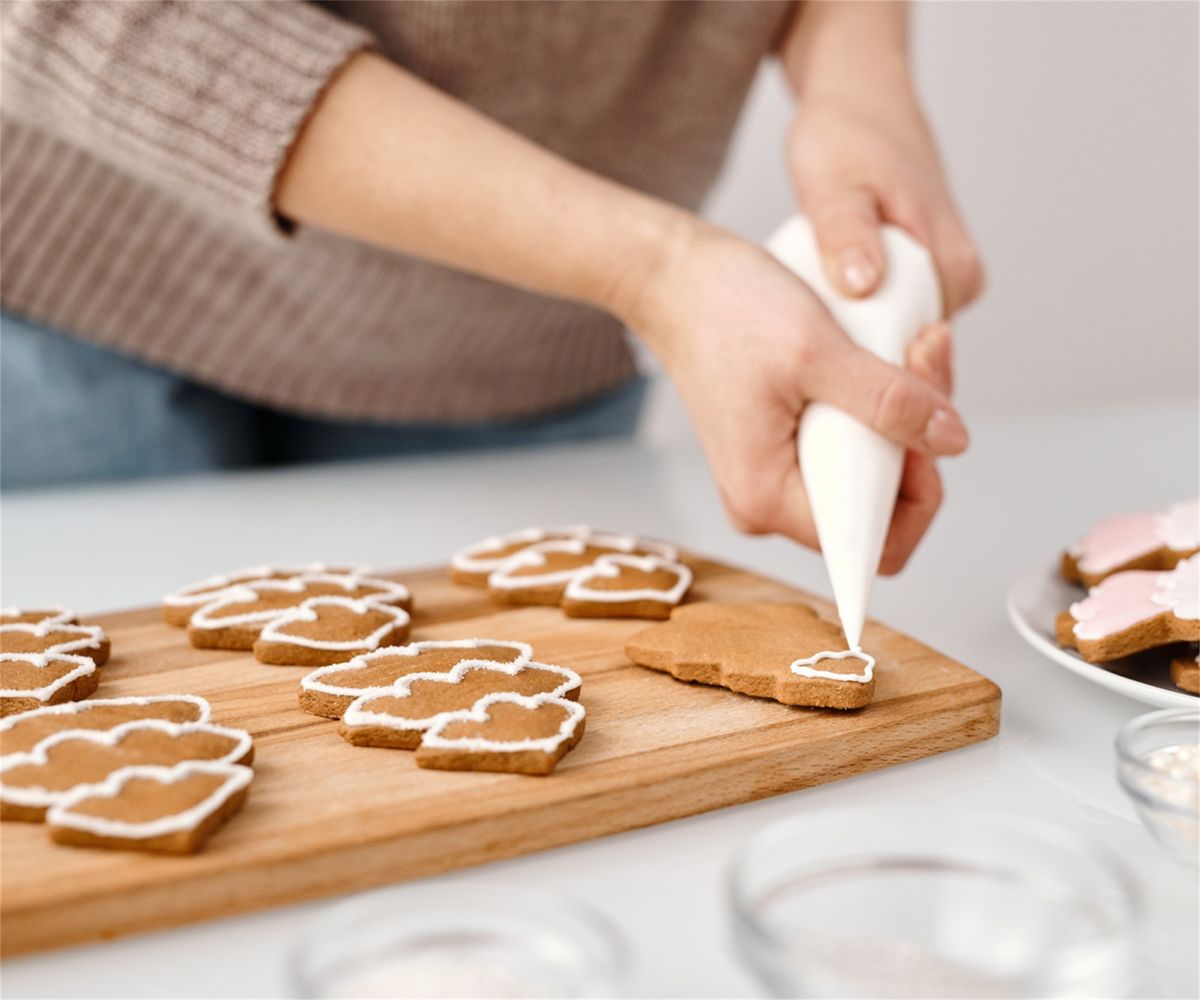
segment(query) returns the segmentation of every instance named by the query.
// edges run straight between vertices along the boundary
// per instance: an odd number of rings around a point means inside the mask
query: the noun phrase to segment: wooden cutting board
[[[550,608],[499,609],[479,590],[452,585],[441,568],[396,575],[415,592],[414,638],[491,638],[528,641],[539,660],[571,667],[585,678],[581,700],[588,710],[587,735],[550,778],[419,770],[408,751],[353,747],[338,736],[337,722],[306,715],[296,705],[301,668],[261,665],[248,655],[192,649],[183,631],[164,625],[157,607],[84,619],[107,628],[114,648],[96,697],[194,692],[212,701],[214,722],[247,728],[256,740],[255,778],[245,810],[212,838],[200,855],[179,858],[55,846],[41,824],[3,823],[0,832],[0,941],[7,956],[352,891],[558,846],[807,787],[928,756],[989,738],[999,729],[1000,690],[989,680],[898,632],[871,622],[863,642],[879,659],[876,701],[858,713],[798,709],[693,684],[631,665],[622,654],[625,638],[648,623],[628,620],[573,620]],[[697,560],[694,599],[733,601],[807,601],[829,616],[830,605],[778,582],[713,562]]]

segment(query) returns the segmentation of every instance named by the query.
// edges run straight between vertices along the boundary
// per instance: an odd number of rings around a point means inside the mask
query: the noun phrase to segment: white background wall
[[[913,43],[920,87],[966,215],[989,268],[989,292],[957,325],[960,398],[965,410],[1129,398],[1198,391],[1198,241],[1198,43],[1200,5],[1193,3],[927,2],[915,4]],[[746,236],[761,241],[793,207],[781,150],[791,102],[776,66],[761,73],[708,215]]]

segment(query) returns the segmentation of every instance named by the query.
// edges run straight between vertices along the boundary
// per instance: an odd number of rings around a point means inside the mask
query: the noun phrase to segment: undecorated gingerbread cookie
[[[421,767],[445,770],[489,771],[539,775],[551,774],[560,759],[579,742],[584,732],[586,713],[581,703],[563,698],[542,696],[528,697],[510,693],[484,695],[471,709],[444,714],[426,731],[416,752],[416,761]]]
[[[80,785],[100,783],[120,768],[135,765],[171,766],[187,761],[249,764],[254,754],[249,733],[207,723],[174,723],[156,719],[138,719],[104,730],[65,730],[43,738],[28,752],[8,754],[0,760],[0,820],[41,821],[48,810]]]
[[[1112,574],[1132,570],[1171,570],[1182,560],[1200,551],[1200,500],[1193,499],[1175,504],[1163,512],[1144,512],[1116,515],[1099,521],[1062,556],[1062,575],[1068,581],[1093,587]]]
[[[187,627],[193,613],[201,607],[214,601],[229,596],[239,586],[262,580],[282,580],[304,575],[330,575],[341,576],[367,573],[365,568],[357,566],[336,567],[317,562],[299,567],[284,567],[260,566],[250,567],[227,574],[214,576],[182,588],[166,596],[163,600],[164,619],[170,624],[180,627]]]
[[[820,618],[812,608],[799,604],[732,604],[700,603],[676,608],[668,621],[637,633],[626,643],[625,654],[636,664],[668,673],[680,680],[726,687],[733,691],[797,706],[854,709],[870,704],[875,690],[874,658],[860,650],[847,650],[840,628]]]
[[[456,583],[473,586],[487,587],[489,575],[507,559],[532,545],[547,541],[580,538],[592,533],[586,526],[571,526],[559,528],[528,528],[502,536],[489,537],[454,554],[451,559],[450,568],[451,579]]]
[[[312,597],[268,621],[253,645],[254,656],[263,663],[315,666],[342,662],[355,655],[406,642],[410,631],[411,619],[407,611],[397,606],[338,596]]]
[[[482,662],[512,666],[529,663],[532,657],[531,647],[526,643],[479,639],[459,640],[426,640],[395,647],[386,647],[350,660],[313,671],[301,680],[299,696],[300,707],[308,713],[329,718],[340,718],[353,701],[365,693],[390,691],[397,681],[410,674],[448,673],[464,662]]]
[[[1134,570],[1113,574],[1091,589],[1086,597],[1061,614],[1057,622],[1057,637],[1060,645],[1076,648],[1084,659],[1098,664],[1174,643],[1200,640],[1200,554],[1180,563],[1170,572]]]
[[[109,775],[103,782],[79,786],[47,810],[46,819],[53,840],[67,845],[181,854],[195,851],[243,805],[253,773],[249,767],[233,764],[191,761],[168,768],[143,765],[128,766]]]
[[[421,742],[423,735],[448,714],[470,710],[485,696],[506,693],[529,697],[540,696],[577,700],[581,686],[580,676],[567,668],[527,661],[508,664],[467,659],[446,673],[417,673],[401,677],[389,690],[373,690],[355,699],[344,712],[340,731],[344,738],[356,745],[415,750]]]
[[[569,579],[563,594],[562,608],[569,617],[613,617],[668,618],[673,608],[679,605],[692,584],[692,572],[688,567],[674,560],[652,555],[609,554],[601,556],[590,565],[582,568]]]
[[[395,582],[357,574],[317,574],[299,575],[283,579],[265,579],[237,585],[221,597],[199,608],[192,614],[188,627],[188,638],[195,647],[251,651],[264,626],[313,597],[334,596],[399,607],[407,611],[411,609],[411,596],[407,587]],[[353,624],[345,639],[354,639],[358,632],[358,624]]]

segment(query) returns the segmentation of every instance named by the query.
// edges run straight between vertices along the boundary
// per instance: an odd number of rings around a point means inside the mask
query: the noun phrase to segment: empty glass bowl
[[[920,812],[850,811],[815,820],[795,818],[769,826],[747,842],[735,858],[730,881],[736,941],[748,965],[775,995],[813,997],[1080,997],[1127,995],[1133,988],[1140,901],[1131,879],[1119,864],[1085,840],[1055,828],[963,811],[934,809]]]

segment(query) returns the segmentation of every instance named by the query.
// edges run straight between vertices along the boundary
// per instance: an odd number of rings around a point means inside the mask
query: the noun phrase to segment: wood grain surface
[[[536,659],[573,668],[585,678],[581,700],[588,710],[586,737],[549,778],[421,770],[406,751],[355,747],[338,737],[337,722],[306,715],[296,705],[302,668],[262,665],[247,654],[190,648],[183,630],[165,625],[157,608],[84,618],[108,629],[113,649],[96,697],[194,692],[212,701],[214,722],[248,729],[256,739],[255,778],[245,810],[193,857],[162,857],[55,846],[41,824],[3,823],[0,835],[0,944],[6,956],[206,919],[428,875],[627,830],[835,780],[928,756],[989,738],[999,730],[1000,691],[989,679],[878,623],[868,624],[863,645],[878,657],[876,701],[859,713],[800,709],[695,685],[629,664],[621,651],[627,637],[647,622],[569,619],[556,608],[496,608],[482,591],[451,584],[443,568],[395,574],[415,591],[414,639],[495,638],[530,642]],[[756,601],[804,600],[831,616],[830,605],[778,582],[712,562],[698,560],[693,600]]]

